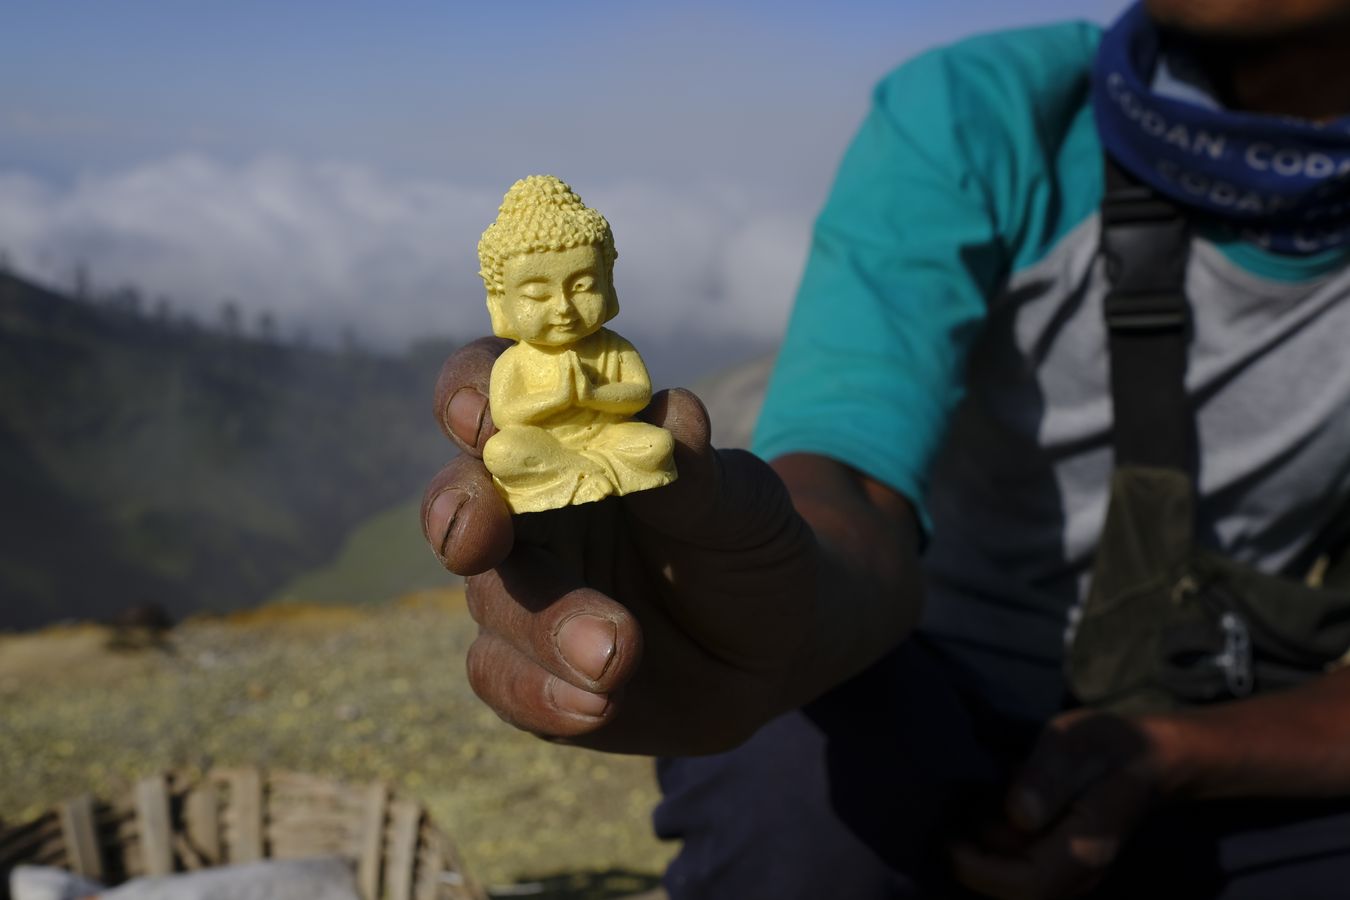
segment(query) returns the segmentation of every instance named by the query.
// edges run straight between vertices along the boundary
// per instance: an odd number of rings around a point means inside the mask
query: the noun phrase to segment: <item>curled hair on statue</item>
[[[528,253],[566,250],[581,246],[593,246],[601,249],[607,293],[606,321],[617,315],[618,306],[612,280],[614,263],[617,256],[610,226],[602,214],[586,206],[569,185],[552,175],[532,175],[517,181],[506,193],[495,220],[484,232],[478,244],[480,274],[487,290],[494,332],[501,336],[512,337],[497,326],[506,327],[492,301],[505,293],[504,270],[506,259]]]

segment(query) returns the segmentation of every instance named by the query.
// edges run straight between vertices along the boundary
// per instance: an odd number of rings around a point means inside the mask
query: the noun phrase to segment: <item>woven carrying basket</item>
[[[417,803],[393,796],[383,784],[351,786],[311,775],[239,769],[212,771],[195,780],[174,772],[140,780],[129,798],[102,800],[87,794],[65,801],[30,823],[0,830],[0,897],[8,900],[8,872],[20,864],[59,866],[109,885],[142,875],[159,875],[255,860],[339,856],[351,862],[364,900],[486,900],[486,893],[465,873],[453,846]]]

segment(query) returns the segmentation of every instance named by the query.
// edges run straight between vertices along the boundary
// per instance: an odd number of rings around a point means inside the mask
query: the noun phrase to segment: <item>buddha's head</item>
[[[496,219],[481,236],[478,251],[493,331],[498,336],[548,346],[565,346],[593,333],[619,312],[611,275],[616,254],[610,226],[601,214],[585,205],[567,184],[552,176],[530,176],[515,183],[506,194]]]

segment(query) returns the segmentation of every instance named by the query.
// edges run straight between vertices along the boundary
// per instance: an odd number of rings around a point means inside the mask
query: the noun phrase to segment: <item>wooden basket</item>
[[[485,891],[467,876],[451,843],[416,803],[393,796],[383,784],[352,786],[305,774],[216,769],[195,780],[178,773],[149,777],[137,783],[130,798],[108,801],[87,794],[65,801],[33,821],[14,828],[0,828],[0,897],[8,900],[8,871],[20,864],[59,866],[108,885],[143,875],[159,875],[268,858],[289,859],[335,855],[351,861],[364,900],[487,900]]]

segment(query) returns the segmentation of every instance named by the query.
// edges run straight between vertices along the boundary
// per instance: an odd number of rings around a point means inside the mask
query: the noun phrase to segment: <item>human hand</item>
[[[1130,718],[1083,710],[1062,714],[1048,725],[1007,794],[1002,819],[988,824],[975,840],[957,844],[952,852],[957,879],[974,891],[1004,900],[1076,897],[1096,887],[1146,813],[1171,788],[1171,730],[1164,718]]]
[[[449,358],[437,383],[436,411],[443,428],[463,452],[433,479],[422,504],[424,533],[447,568],[468,576],[468,604],[481,630],[468,655],[469,680],[475,691],[506,721],[543,736],[610,750],[651,753],[709,752],[735,745],[769,717],[802,701],[797,683],[819,615],[816,541],[772,469],[749,453],[712,449],[706,411],[694,395],[681,390],[659,392],[639,417],[672,432],[679,478],[669,486],[611,500],[512,518],[480,460],[483,445],[494,432],[487,398],[491,365],[510,342],[484,338]]]

